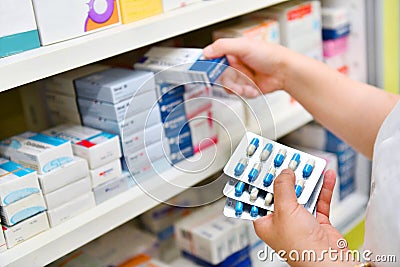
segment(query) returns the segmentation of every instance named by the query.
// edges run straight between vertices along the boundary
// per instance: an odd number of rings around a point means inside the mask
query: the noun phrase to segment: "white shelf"
[[[1,265],[20,266],[43,266],[55,260],[126,222],[160,203],[137,187],[133,187],[129,190],[64,223],[20,244],[15,247],[0,254]],[[235,136],[231,136],[232,141],[220,138],[217,146],[209,148],[201,155],[197,155],[191,159],[191,163],[183,162],[178,167],[191,170],[203,169],[203,171],[187,173],[174,168],[169,169],[160,175],[167,181],[162,183],[157,181],[157,177],[149,177],[144,184],[146,188],[151,190],[153,196],[155,195],[161,200],[168,199],[221,170],[226,163],[231,153],[232,145],[233,150],[242,136],[242,132],[237,132]],[[295,105],[290,109],[274,112],[275,123],[277,127],[277,132],[282,133],[296,129],[311,118],[299,105]],[[205,169],[205,163],[213,162]]]
[[[36,49],[0,59],[0,76],[2,81],[0,85],[0,92],[72,69],[123,53],[141,47],[185,33],[266,7],[285,1],[285,0],[215,0],[211,1],[205,1],[133,23],[118,26],[81,37]]]

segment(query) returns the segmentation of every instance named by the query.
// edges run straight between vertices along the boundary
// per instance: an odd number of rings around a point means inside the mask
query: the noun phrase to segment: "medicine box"
[[[51,227],[54,227],[62,223],[83,212],[95,206],[95,202],[93,193],[91,191],[84,194],[52,210],[47,211],[49,222]]]
[[[43,194],[48,194],[69,184],[79,180],[89,175],[88,165],[86,160],[78,157],[74,157],[74,160],[46,174],[42,174],[38,175],[38,177]]]
[[[245,20],[231,26],[215,30],[213,33],[213,39],[216,40],[222,38],[226,38],[245,37],[267,42],[279,44],[280,42],[279,24],[276,20],[266,19],[255,19],[250,17]]]
[[[126,172],[120,176],[113,179],[97,186],[97,187],[93,188],[93,191],[95,199],[97,205],[129,189],[129,184],[128,180],[131,179],[129,174],[130,173]]]
[[[175,9],[185,7],[185,6],[200,2],[202,1],[200,0],[162,0],[162,2],[163,12],[167,12]]]
[[[99,116],[110,120],[121,121],[132,116],[151,108],[156,102],[156,94],[154,89],[153,91],[149,91],[142,94],[136,95],[134,97],[115,104],[103,101],[86,99],[82,98],[78,98],[78,102],[80,111],[82,117],[89,116],[95,117]]]
[[[49,229],[49,225],[46,213],[44,212],[41,213],[10,227],[11,226],[2,225],[8,249],[11,248],[18,244],[19,244],[44,231]]]
[[[143,19],[149,17],[160,14],[163,12],[161,0],[119,0],[120,9],[121,13],[122,23],[125,24]]]
[[[318,60],[322,60],[322,47],[321,32],[322,28],[321,15],[321,5],[319,1],[303,1],[296,0],[277,5],[255,13],[254,15],[266,19],[273,19],[279,21],[281,43],[287,47],[295,51],[312,57]]]
[[[34,15],[32,3],[30,0],[2,0],[0,3],[0,58],[25,51],[40,47],[39,37]]]
[[[71,183],[59,189],[44,195],[44,197],[48,210],[52,210],[84,194],[91,191],[92,187],[91,184],[91,180],[89,176],[88,176],[76,181]]]
[[[0,142],[0,153],[4,156],[18,163],[35,170],[40,174],[45,174],[73,160],[72,150],[70,141],[53,136],[40,133],[26,132],[25,133],[9,138]]]
[[[46,92],[50,92],[56,94],[65,95],[74,97],[76,96],[74,84],[74,80],[109,68],[108,66],[99,64],[91,64],[59,74],[50,77],[44,80],[44,83]]]
[[[39,193],[40,189],[36,172],[32,169],[26,168],[21,165],[14,162],[3,159],[0,159],[0,199],[1,201],[0,206],[5,206],[15,202],[32,194]]]
[[[154,75],[152,72],[143,71],[118,68],[109,69],[94,73],[85,77],[75,80],[76,92],[79,98],[95,99],[96,100],[108,102],[114,104],[133,97],[134,95],[138,95],[146,92],[155,90]]]
[[[42,45],[47,45],[58,42],[77,37],[106,28],[120,24],[118,1],[116,0],[101,1],[95,0],[88,1],[76,0],[60,0],[56,1],[50,0],[33,0],[35,15],[39,31],[40,39]]]
[[[119,138],[117,135],[104,132],[84,126],[68,124],[65,124],[43,131],[47,134],[70,140],[72,143],[74,154],[87,160],[90,169],[95,169],[101,166],[121,157],[121,151],[119,142]]]
[[[146,128],[160,123],[160,113],[158,105],[154,105],[154,106],[150,108],[135,115],[128,117],[121,121],[112,120],[97,116],[83,116],[82,119],[84,125],[119,135],[123,138],[130,136],[138,132],[142,131]]]
[[[44,201],[43,196],[41,192],[34,194],[32,194],[20,200],[6,206],[0,207],[2,223],[11,226],[16,224],[32,216],[42,212],[46,210],[46,205]]]
[[[348,9],[344,7],[323,7],[321,11],[322,17],[322,28],[329,29],[334,29],[339,28],[350,23],[350,17],[349,19]]]
[[[190,121],[189,120],[189,125],[191,134],[191,138],[194,151],[194,153],[197,153],[204,149],[217,143],[218,141],[218,136],[216,126],[216,124],[213,119],[211,110],[199,114]]]
[[[149,163],[153,162],[161,158],[166,157],[169,153],[169,149],[168,144],[164,141],[162,141],[148,146],[142,149],[138,150],[134,153],[130,153],[124,157],[126,161],[128,166],[133,173],[137,170],[141,169]]]
[[[205,59],[202,53],[202,49],[196,48],[157,47],[152,47],[142,58],[141,60],[134,65],[136,69],[140,69],[154,72],[156,73],[155,78],[156,83],[184,84],[189,82],[212,83],[216,81],[227,67],[229,63],[225,57],[214,59]]]
[[[0,253],[6,250],[7,248],[6,242],[5,239],[3,232],[4,231],[0,231]]]
[[[97,168],[89,171],[93,188],[97,186],[114,178],[119,177],[121,176],[122,172],[120,159],[117,159],[113,161]]]
[[[139,131],[134,134],[127,136],[122,136],[122,140],[121,144],[122,144],[123,153],[128,155],[147,146],[151,145],[157,142],[161,142],[164,137],[163,129],[163,125],[160,123],[157,124]]]

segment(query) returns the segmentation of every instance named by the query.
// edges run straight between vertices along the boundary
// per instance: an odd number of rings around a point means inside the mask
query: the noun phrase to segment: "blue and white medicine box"
[[[130,98],[137,94],[141,94],[146,92],[155,90],[154,74],[151,72],[118,68],[113,68],[98,72],[82,78],[75,80],[76,94],[81,98],[95,99],[98,100],[113,103],[117,103]]]
[[[198,48],[187,48],[165,47],[152,47],[141,59],[141,60],[134,65],[135,69],[138,69],[155,72],[155,83],[161,83],[182,84],[190,82],[211,83],[215,82],[227,67],[228,63],[226,57],[223,57],[215,59],[205,59],[203,55],[203,50]]]
[[[0,142],[0,153],[4,156],[26,167],[36,170],[40,174],[45,174],[73,160],[73,155],[70,141],[61,138],[39,133],[29,132],[25,132],[25,133],[6,139]]]
[[[121,176],[113,179],[100,185],[93,189],[93,191],[95,199],[97,205],[123,192],[128,190],[130,187],[129,182],[130,176],[129,172],[124,172]]]
[[[32,169],[26,168],[21,165],[11,161],[4,159],[0,158],[0,194],[1,206],[6,206],[28,196],[32,194],[39,193],[40,189],[36,172]]]
[[[40,42],[32,4],[31,0],[2,0],[0,3],[0,58],[25,51],[40,47]]]
[[[78,125],[64,124],[44,131],[45,134],[62,138],[72,141],[72,147],[75,155],[87,160],[91,170],[99,167],[121,157],[121,150],[118,135],[104,132],[91,128]]]

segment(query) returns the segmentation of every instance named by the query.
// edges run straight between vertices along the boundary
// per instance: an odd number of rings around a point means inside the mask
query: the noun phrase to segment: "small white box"
[[[124,192],[130,188],[129,184],[128,179],[131,179],[129,172],[127,176],[126,173],[120,176],[113,179],[97,186],[97,187],[93,189],[93,191],[97,205],[123,192]]]
[[[68,96],[55,93],[51,92],[46,92],[46,103],[49,109],[52,110],[60,110],[64,112],[62,113],[68,113],[72,112],[79,113],[78,106],[76,100],[76,98],[72,96]]]
[[[18,244],[19,244],[40,233],[44,231],[49,229],[49,225],[46,213],[43,212],[41,213],[21,222],[21,223],[10,227],[3,225],[4,234],[8,248],[11,248]]]
[[[51,228],[54,227],[91,208],[95,206],[95,202],[94,197],[92,192],[88,192],[83,195],[72,200],[55,209],[47,211],[47,213]]]
[[[83,67],[71,70],[51,77],[44,80],[45,84],[46,92],[51,92],[56,94],[72,96],[75,97],[76,95],[75,91],[74,80],[96,72],[104,70],[110,67],[99,64],[94,64],[90,65],[87,65]]]
[[[119,138],[117,135],[104,132],[84,126],[68,124],[65,124],[43,131],[50,135],[71,140],[74,154],[87,160],[90,169],[95,169],[101,166],[121,157],[121,152]]]
[[[73,160],[73,156],[71,142],[60,138],[39,133],[29,132],[24,133],[1,141],[0,146],[0,153],[6,157],[10,158],[11,160],[38,171],[39,174],[44,174],[49,172],[60,166]]]
[[[72,199],[74,199],[86,193],[91,191],[92,186],[91,185],[91,180],[89,176],[69,184],[59,189],[44,195],[45,200],[47,205],[47,209],[50,210],[54,209],[66,203]]]
[[[253,19],[250,14],[250,18],[245,18],[245,20],[241,22],[225,28],[218,29],[213,32],[213,39],[216,40],[221,38],[225,38],[246,37],[262,41],[274,43],[279,44],[280,42],[279,24],[276,20],[264,19]]]
[[[75,80],[76,92],[79,98],[94,99],[111,103],[118,103],[124,100],[132,98],[136,94],[138,95],[146,92],[155,90],[154,74],[151,72],[118,68],[113,68],[91,74],[91,75]]]
[[[89,173],[87,161],[84,159],[78,157],[74,157],[74,160],[60,167],[49,173],[42,175],[38,175],[40,185],[44,194],[48,194],[71,183],[81,179],[82,178],[88,176]]]
[[[157,124],[139,131],[134,134],[127,136],[123,135],[122,142],[123,154],[129,154],[141,149],[146,146],[151,145],[157,142],[161,142],[164,136],[163,129],[163,124],[159,123]]]
[[[150,71],[157,73],[155,76],[156,83],[186,84],[192,82],[214,83],[221,75],[228,65],[227,57],[209,60],[204,58],[202,49],[196,48],[157,47],[152,47],[142,58],[141,60],[134,65],[135,69]]]
[[[189,120],[189,125],[191,134],[192,144],[194,152],[195,154],[206,148],[215,144],[217,144],[218,140],[218,136],[216,126],[216,124],[212,118],[212,114],[211,110],[209,110],[199,114],[190,121]]]
[[[0,253],[8,249],[7,248],[7,247],[5,239],[3,232],[4,231],[0,231]]]
[[[198,85],[190,87],[186,86],[186,91],[183,95],[186,115],[188,120],[190,120],[194,117],[200,113],[202,113],[211,109],[212,105],[211,88],[207,85],[202,84],[198,84]]]
[[[34,215],[42,212],[46,210],[46,205],[44,201],[43,196],[41,192],[34,194],[30,195],[18,201],[8,205],[0,207],[2,223],[11,226],[16,224]]]
[[[33,0],[34,8],[39,31],[40,38],[42,45],[46,45],[66,40],[88,34],[89,33],[108,28],[120,24],[118,1],[103,1],[99,4],[94,1],[68,0],[60,0],[56,1],[50,0]]]
[[[147,127],[150,127],[161,122],[160,113],[158,105],[155,105],[151,110],[147,110],[132,116],[121,121],[111,120],[104,118],[100,117],[88,116],[83,116],[82,119],[84,125],[98,129],[108,132],[120,135],[122,137],[131,135],[142,130]]]
[[[194,3],[201,2],[201,0],[162,0],[163,12],[167,12],[175,9],[184,7],[188,5],[190,5]]]
[[[79,109],[82,117],[88,116],[97,117],[102,117],[110,120],[121,121],[132,116],[142,112],[151,108],[157,103],[156,98],[156,94],[155,90],[140,94],[128,99],[115,104],[98,100],[94,100],[81,98],[78,98]]]
[[[36,172],[17,163],[0,158],[0,199],[1,201],[0,206],[5,206],[17,201],[32,194],[39,193],[40,189]]]
[[[350,23],[350,19],[349,17],[347,8],[343,7],[323,7],[321,12],[322,14],[322,28],[327,29],[336,29],[349,24]]]
[[[168,151],[169,149],[168,142],[167,144],[165,140],[163,142],[159,142],[155,143],[135,152],[136,153],[130,153],[124,157],[127,162],[128,167],[132,169],[133,173],[134,172],[141,169],[149,163],[153,162],[159,159],[164,157],[168,157],[169,153]]]
[[[36,24],[32,3],[30,0],[2,0],[0,3],[0,58],[6,56],[32,49],[40,47],[39,37]]]
[[[98,169],[91,170],[89,171],[93,188],[94,188],[101,184],[117,177],[121,177],[122,171],[120,159],[111,162],[97,168]]]

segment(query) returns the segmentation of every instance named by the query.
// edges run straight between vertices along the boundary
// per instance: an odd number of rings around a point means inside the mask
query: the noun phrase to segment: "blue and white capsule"
[[[269,158],[271,154],[273,149],[273,145],[272,143],[268,143],[268,145],[267,143],[260,154],[260,161],[265,161]]]
[[[267,213],[267,215],[269,215],[273,214],[273,211],[268,210]]]
[[[300,158],[301,158],[299,153],[295,153],[292,157],[291,161],[289,163],[288,168],[294,171],[296,170],[300,162]]]
[[[305,180],[303,179],[299,179],[296,184],[295,187],[295,189],[296,197],[299,198],[304,188],[305,182]]]
[[[276,173],[276,168],[272,166],[271,166],[268,172],[265,176],[263,180],[263,185],[266,187],[270,186],[272,183],[275,177]]]
[[[239,217],[242,215],[243,211],[243,203],[238,201],[237,203],[236,201],[235,210],[235,214],[238,218]]]
[[[248,175],[248,178],[249,182],[253,182],[257,179],[262,167],[262,163],[260,162],[256,162],[253,167],[250,171]]]
[[[234,170],[235,177],[236,176],[238,176],[242,175],[244,171],[248,164],[248,159],[246,158],[241,158],[237,164]]]
[[[254,218],[258,216],[259,212],[257,207],[256,206],[252,206],[250,212],[250,216]]]
[[[236,184],[235,189],[235,196],[238,197],[242,196],[243,193],[245,188],[245,184],[241,181],[240,181]]]
[[[306,163],[303,169],[303,177],[306,178],[310,177],[312,173],[315,166],[315,160],[313,159],[309,159]]]
[[[250,200],[251,202],[255,202],[257,199],[259,193],[259,189],[253,186],[252,188],[251,186],[249,197],[250,195]]]
[[[265,206],[268,206],[272,204],[273,200],[273,194],[271,193],[267,193],[264,200],[265,200]]]
[[[257,138],[253,138],[249,145],[248,145],[247,149],[246,153],[247,151],[247,156],[251,157],[255,152],[257,149],[259,145],[259,139]]]
[[[287,151],[286,149],[280,149],[278,153],[275,157],[274,162],[274,166],[278,168],[279,167],[282,165],[286,157]]]

